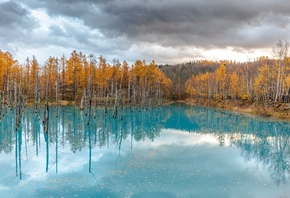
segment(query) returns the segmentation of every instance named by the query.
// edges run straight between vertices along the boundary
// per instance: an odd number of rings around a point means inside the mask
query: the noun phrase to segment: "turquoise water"
[[[120,110],[117,118],[113,120],[111,110],[105,118],[103,109],[98,109],[96,118],[91,117],[90,124],[87,124],[88,118],[86,112],[70,107],[59,108],[59,117],[55,117],[55,108],[50,108],[49,132],[45,133],[43,129],[42,118],[36,116],[33,109],[28,108],[24,110],[21,124],[19,129],[15,132],[15,114],[14,110],[8,112],[0,122],[0,197],[175,197],[219,197],[223,198],[262,197],[290,197],[289,173],[290,159],[290,146],[289,141],[290,123],[273,121],[255,117],[248,117],[223,111],[205,108],[176,104],[152,109],[137,109],[133,111],[126,109]]]

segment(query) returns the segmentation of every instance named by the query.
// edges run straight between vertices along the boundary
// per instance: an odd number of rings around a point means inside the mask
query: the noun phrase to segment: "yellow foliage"
[[[225,64],[221,64],[217,71],[217,81],[220,82],[225,80],[226,72],[226,68]]]
[[[240,95],[240,87],[239,78],[236,71],[231,75],[231,87],[233,90],[233,96],[234,98]]]

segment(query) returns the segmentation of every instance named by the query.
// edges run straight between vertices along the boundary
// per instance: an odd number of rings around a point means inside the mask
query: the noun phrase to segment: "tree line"
[[[19,101],[19,97],[28,102],[34,102],[37,113],[41,104],[47,105],[53,103],[57,105],[63,100],[70,101],[82,108],[92,108],[99,105],[110,107],[114,107],[116,112],[118,106],[125,105],[148,107],[160,104],[169,96],[172,84],[170,79],[158,68],[154,61],[148,64],[144,61],[137,60],[131,67],[125,60],[122,64],[119,60],[115,60],[110,64],[106,59],[101,56],[97,58],[91,54],[87,56],[82,53],[74,50],[67,59],[65,56],[59,57],[49,57],[43,66],[40,66],[35,56],[27,59],[25,64],[20,64],[13,57],[11,53],[0,51],[0,107],[6,105],[9,107],[16,106]]]
[[[285,102],[289,102],[290,84],[290,67],[289,46],[288,42],[279,41],[273,49],[273,59],[266,56],[261,56],[258,60],[241,64],[232,64],[228,62],[222,63],[214,72],[201,72],[195,75],[193,75],[186,81],[185,85],[186,93],[195,98],[218,99],[240,99],[254,101],[264,101]]]
[[[4,106],[12,107],[17,105],[20,112],[26,102],[35,103],[35,111],[39,112],[40,104],[47,106],[52,103],[57,105],[64,101],[69,101],[83,109],[87,109],[90,113],[98,106],[104,106],[106,112],[109,107],[113,108],[116,116],[119,107],[125,105],[147,107],[162,104],[166,98],[176,99],[175,94],[207,99],[238,99],[254,101],[262,101],[289,102],[290,82],[290,70],[289,43],[280,41],[273,47],[273,58],[263,56],[256,60],[242,63],[228,60],[218,61],[198,61],[170,66],[166,65],[157,66],[154,61],[148,63],[138,60],[131,66],[125,61],[114,60],[110,64],[103,56],[96,57],[91,54],[87,56],[74,50],[69,57],[49,57],[43,66],[39,65],[36,57],[28,58],[25,64],[19,64],[9,52],[0,52],[0,117],[2,117]]]

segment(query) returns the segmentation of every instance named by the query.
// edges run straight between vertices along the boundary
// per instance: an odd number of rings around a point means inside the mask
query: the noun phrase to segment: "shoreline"
[[[191,98],[185,98],[187,99],[175,100],[168,100],[163,102],[160,106],[169,105],[175,103],[184,103],[188,105],[197,106],[208,107],[220,109],[242,114],[249,116],[260,116],[266,118],[272,119],[273,120],[286,121],[290,122],[290,103],[279,103],[271,102],[263,103],[260,101],[256,102],[252,102],[247,100],[215,100],[211,99]],[[75,106],[75,103],[72,101],[61,100],[59,104],[61,106]],[[54,107],[55,103],[54,102],[50,102],[49,105]],[[33,106],[32,103],[28,103],[28,106]]]
[[[266,118],[272,119],[273,120],[286,121],[290,121],[290,103],[281,103],[267,102],[266,104],[261,102],[262,101],[254,102],[253,102],[245,100],[224,100],[202,99],[198,99],[194,98],[192,99],[188,98],[184,100],[179,100],[175,102],[177,102],[184,103],[189,105],[207,107],[215,108],[223,110],[227,110],[232,112],[239,113],[249,116],[260,116]]]

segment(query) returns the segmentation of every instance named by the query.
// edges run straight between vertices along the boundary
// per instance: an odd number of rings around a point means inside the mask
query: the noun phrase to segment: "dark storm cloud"
[[[98,29],[108,37],[117,37],[122,36],[126,37],[133,42],[140,42],[157,43],[163,46],[193,46],[206,48],[225,47],[230,46],[248,48],[268,47],[273,45],[278,39],[287,40],[288,36],[290,12],[290,4],[285,0],[270,1],[254,0],[233,1],[223,0],[208,1],[202,0],[118,0],[101,1],[85,0],[81,1],[61,0],[40,1],[33,0],[30,6],[45,8],[49,14],[66,16],[82,20],[84,24],[94,29]]]

